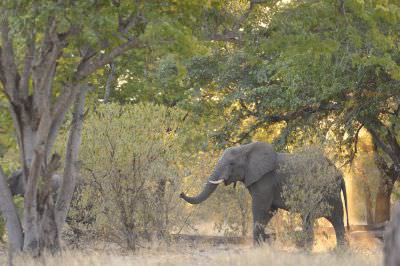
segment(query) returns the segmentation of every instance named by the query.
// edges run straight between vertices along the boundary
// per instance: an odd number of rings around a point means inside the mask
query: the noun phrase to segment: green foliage
[[[244,28],[243,44],[225,50],[217,51],[220,62],[213,62],[204,57],[202,66],[197,65],[197,69],[214,69],[213,73],[208,74],[202,79],[207,85],[202,84],[209,92],[221,87],[229,123],[220,129],[219,141],[244,142],[251,140],[256,130],[277,123],[284,123],[286,127],[277,141],[290,144],[290,139],[296,139],[297,133],[310,129],[324,141],[327,131],[333,132],[340,144],[351,144],[361,123],[374,128],[372,121],[383,114],[392,113],[398,105],[399,67],[400,53],[398,48],[400,27],[399,4],[395,1],[345,1],[345,14],[341,13],[337,1],[298,1],[274,7],[267,11],[258,8],[248,20],[261,26],[251,29]],[[247,127],[238,126],[245,121],[251,122]],[[391,117],[391,123],[395,124],[397,117]],[[267,14],[263,21],[260,17],[260,13]],[[200,82],[193,79],[194,84]],[[192,77],[199,79],[199,75]]]

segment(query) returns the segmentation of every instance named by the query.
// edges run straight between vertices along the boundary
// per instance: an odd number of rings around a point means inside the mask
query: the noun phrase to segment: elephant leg
[[[275,209],[271,209],[271,204],[272,200],[268,202],[258,202],[253,200],[253,240],[255,245],[259,245],[266,241],[268,237],[265,233],[265,227],[271,219],[273,217]]]
[[[332,212],[330,216],[326,217],[325,218],[331,223],[334,228],[336,237],[337,245],[338,248],[342,248],[348,245],[347,240],[345,236],[345,229],[343,219],[343,214],[344,216],[343,209],[341,201],[340,203],[334,204],[334,207]]]
[[[301,243],[302,247],[303,247],[307,250],[312,250],[312,248],[314,240],[314,219],[313,219],[308,215],[304,217],[302,217],[303,222],[302,227],[303,231],[303,235]]]

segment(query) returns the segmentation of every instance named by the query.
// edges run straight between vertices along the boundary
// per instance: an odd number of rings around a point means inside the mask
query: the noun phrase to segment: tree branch
[[[19,77],[15,61],[14,49],[13,48],[12,39],[10,39],[10,30],[8,22],[8,11],[3,10],[2,14],[3,18],[2,17],[0,27],[2,47],[0,62],[2,67],[1,66],[4,77],[3,78],[6,83],[3,83],[5,90],[13,102],[17,102],[17,96]]]
[[[80,81],[84,79],[97,70],[105,65],[110,63],[117,57],[121,55],[125,52],[133,48],[141,47],[141,42],[136,38],[134,38],[112,49],[109,53],[104,55],[100,57],[94,57],[88,60],[82,60],[77,69],[76,76],[76,81]]]
[[[359,134],[361,130],[364,126],[364,124],[361,124],[357,129],[354,138],[353,151],[351,152],[349,161],[347,162],[350,164],[352,163],[355,157],[358,152],[358,146]]]
[[[400,146],[396,138],[390,130],[390,129],[385,126],[378,118],[368,120],[370,124],[366,124],[366,127],[376,142],[376,143],[391,159],[395,165],[400,165]],[[379,131],[383,132],[384,136],[382,137]]]
[[[210,40],[211,41],[220,41],[236,43],[240,43],[241,35],[239,32],[234,31],[230,31],[222,34],[218,33],[210,34],[206,39]]]
[[[35,54],[35,36],[34,34],[30,34],[26,41],[26,52],[24,62],[24,66],[21,78],[20,89],[20,95],[23,99],[27,99],[29,94],[29,81],[31,73],[34,58]]]
[[[369,132],[370,132],[372,136],[379,148],[381,148],[385,153],[389,155],[390,159],[391,158],[394,156],[393,152],[389,146],[385,144],[385,143],[382,139],[377,131],[372,127],[368,126],[367,128]]]
[[[73,117],[71,125],[67,147],[64,171],[63,176],[62,183],[56,204],[56,224],[60,233],[64,224],[66,217],[70,204],[75,187],[78,171],[77,166],[78,160],[79,148],[81,141],[81,134],[83,125],[84,107],[85,100],[87,92],[89,87],[80,90],[76,98],[74,106]]]
[[[50,128],[49,136],[48,141],[46,144],[46,148],[47,156],[49,156],[52,148],[54,144],[58,133],[65,119],[65,115],[73,103],[74,100],[79,92],[79,86],[72,87],[68,86],[63,88],[62,92],[56,99],[54,105],[54,109],[52,112],[52,122]]]
[[[280,114],[262,115],[260,118],[260,114],[248,109],[244,102],[240,100],[239,102],[242,108],[244,108],[248,114],[257,118],[259,120],[255,124],[251,126],[249,130],[239,135],[238,140],[234,141],[235,144],[240,143],[250,135],[254,131],[264,124],[269,124],[273,123],[284,122],[288,123],[296,119],[303,119],[315,113],[319,112],[323,112],[339,110],[341,109],[341,105],[337,103],[330,103],[320,104],[316,106],[306,106],[299,109],[295,111],[289,112],[285,114]]]

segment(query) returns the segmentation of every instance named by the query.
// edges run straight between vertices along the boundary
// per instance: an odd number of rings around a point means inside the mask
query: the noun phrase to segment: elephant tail
[[[345,182],[343,176],[341,179],[341,189],[343,193],[343,195],[345,206],[346,214],[347,226],[347,230],[350,231],[349,219],[348,210],[347,195]]]

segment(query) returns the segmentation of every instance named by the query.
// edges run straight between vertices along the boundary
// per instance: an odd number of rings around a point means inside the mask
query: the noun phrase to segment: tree
[[[399,13],[400,7],[397,1],[375,1],[363,2],[351,1],[297,1],[273,7],[266,11],[261,8],[254,10],[247,23],[258,26],[249,28],[244,27],[241,44],[237,46],[218,53],[223,62],[216,65],[213,74],[204,78],[209,90],[213,90],[217,87],[224,96],[222,101],[229,116],[228,123],[220,129],[219,141],[224,142],[236,143],[249,141],[259,130],[274,125],[281,127],[280,137],[276,139],[277,144],[287,144],[307,139],[311,135],[325,141],[329,139],[336,141],[340,154],[345,155],[350,162],[357,150],[358,135],[363,126],[370,132],[377,147],[378,153],[377,162],[383,173],[377,198],[375,218],[376,222],[387,220],[389,216],[390,195],[394,182],[399,178],[400,158],[398,120],[400,102],[398,88],[400,84],[400,54],[397,47],[400,40],[399,29]],[[212,64],[215,57],[203,57],[204,65]],[[350,152],[342,151],[345,146]]]

